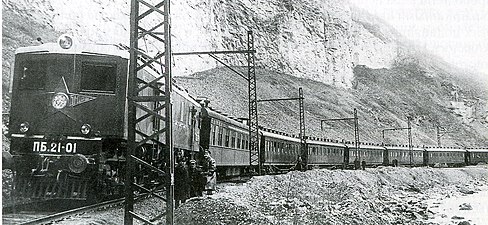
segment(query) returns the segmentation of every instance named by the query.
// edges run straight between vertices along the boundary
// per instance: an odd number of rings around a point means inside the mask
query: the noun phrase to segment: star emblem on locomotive
[[[54,108],[59,110],[65,108],[66,106],[73,107],[96,99],[96,97],[85,95],[73,93],[70,92],[65,80],[64,75],[61,79],[60,85],[58,85],[58,89],[54,92],[51,92],[54,94],[51,100],[51,104]]]

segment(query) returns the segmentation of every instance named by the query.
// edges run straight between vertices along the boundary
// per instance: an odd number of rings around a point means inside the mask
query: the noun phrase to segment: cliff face
[[[307,132],[320,137],[324,134],[317,122],[324,118],[350,117],[353,109],[357,108],[361,119],[362,139],[379,143],[383,141],[377,131],[389,127],[405,127],[407,116],[412,117],[416,130],[417,144],[435,144],[436,137],[432,127],[450,123],[457,128],[446,143],[467,146],[474,144],[486,144],[488,139],[488,84],[480,82],[471,74],[452,67],[436,57],[424,52],[405,40],[393,29],[384,22],[342,0],[182,0],[172,1],[172,51],[179,52],[225,50],[243,50],[247,48],[247,30],[254,32],[258,70],[258,97],[296,97],[298,87],[304,87],[306,98]],[[9,105],[8,86],[14,51],[17,47],[39,44],[36,37],[41,37],[44,42],[54,42],[60,33],[69,33],[84,42],[129,44],[129,26],[130,0],[3,0],[3,33],[2,40],[3,106],[4,112],[8,112]],[[213,106],[238,117],[245,117],[247,113],[247,90],[236,77],[221,71],[222,65],[206,55],[194,56],[173,56],[173,76],[181,76],[177,80],[192,93],[209,97]],[[260,111],[272,115],[260,117],[260,124],[296,134],[296,110],[290,104],[272,103],[258,106]],[[344,123],[327,132],[328,137],[351,139],[350,126]],[[244,54],[218,56],[230,65],[237,66],[247,65]],[[164,50],[149,38],[138,46],[153,55]],[[143,27],[149,28],[161,22],[150,16],[141,23]],[[404,143],[400,136],[391,143]],[[288,123],[283,123],[282,118],[288,118]],[[141,7],[141,13],[148,8]]]
[[[172,15],[173,52],[224,50],[245,49],[247,41],[246,30],[253,30],[255,37],[255,46],[257,50],[257,65],[273,70],[342,87],[351,87],[354,65],[365,65],[371,68],[389,68],[397,57],[398,47],[396,41],[397,35],[379,21],[366,13],[351,7],[349,3],[342,0],[304,0],[300,1],[266,0],[187,0],[185,1],[172,1],[171,11]],[[40,23],[51,27],[60,32],[72,33],[76,37],[88,42],[115,43],[129,44],[129,25],[130,1],[122,0],[103,1],[99,0],[84,1],[68,0],[30,0],[4,1],[4,9],[27,13]],[[174,57],[175,76],[186,75],[220,66],[214,60],[204,56]],[[223,58],[232,65],[246,65],[244,56],[234,55]],[[154,46],[149,38],[146,46],[139,46],[153,53],[160,51],[162,46]],[[159,22],[146,20],[142,22],[146,28]],[[141,6],[141,11],[147,10]]]

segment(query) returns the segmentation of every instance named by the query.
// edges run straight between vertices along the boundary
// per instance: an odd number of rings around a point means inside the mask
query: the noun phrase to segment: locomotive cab
[[[13,157],[12,168],[14,172],[14,193],[23,197],[44,198],[86,199],[90,186],[98,182],[92,182],[93,177],[101,172],[96,163],[111,157],[109,153],[115,154],[117,148],[122,148],[120,140],[124,137],[124,123],[128,57],[127,53],[112,45],[87,45],[76,43],[71,37],[64,35],[55,43],[48,43],[36,46],[18,48],[16,52],[12,84],[12,100],[9,127],[11,142],[10,151]],[[104,154],[100,153],[106,149],[112,149]]]

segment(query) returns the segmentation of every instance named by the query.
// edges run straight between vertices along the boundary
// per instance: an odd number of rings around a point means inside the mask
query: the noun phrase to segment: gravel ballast
[[[356,171],[352,170],[330,170],[322,169],[303,172],[293,171],[286,174],[260,176],[254,177],[247,182],[238,184],[232,183],[219,184],[214,195],[190,200],[175,210],[175,224],[437,224],[434,219],[437,215],[431,207],[434,201],[488,191],[488,167],[484,166],[459,168],[404,168],[382,167]],[[74,216],[68,219],[56,222],[56,224],[123,224],[124,208],[112,208],[110,209]],[[152,199],[137,204],[135,211],[142,214],[146,212],[153,216],[164,210],[165,202]],[[454,215],[450,222],[467,222],[468,218],[461,220]]]

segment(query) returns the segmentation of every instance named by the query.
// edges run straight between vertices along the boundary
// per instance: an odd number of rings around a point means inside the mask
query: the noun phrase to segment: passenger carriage
[[[206,114],[204,117],[209,119],[209,134],[208,148],[210,151],[218,166],[218,175],[223,177],[238,176],[245,173],[245,169],[249,167],[250,159],[248,126],[241,121],[218,112],[209,108],[205,108]],[[202,143],[202,147],[206,145]]]
[[[307,141],[308,159],[308,163],[309,167],[327,167],[336,166],[343,167],[347,156],[346,151],[346,146],[342,143],[336,140],[331,140],[327,139],[317,138],[308,137]]]
[[[433,166],[437,164],[445,164],[449,166],[462,166],[467,164],[466,150],[457,148],[439,147],[426,147],[425,150],[426,150],[425,154],[427,159],[428,165]]]
[[[349,153],[349,162],[348,162],[350,165],[354,165],[354,162],[357,158],[362,164],[362,161],[365,161],[367,166],[375,166],[382,165],[384,161],[384,154],[385,148],[380,145],[368,144],[364,143],[360,143],[359,147],[359,151],[356,150],[356,145],[352,142],[346,142],[346,144],[345,144],[348,149]]]
[[[488,162],[488,149],[478,148],[468,148],[466,153],[468,158],[467,160],[469,165],[476,165],[480,163],[487,164]]]
[[[261,158],[263,165],[267,171],[274,171],[282,169],[286,170],[296,165],[299,156],[301,155],[300,144],[301,143],[299,138],[288,134],[270,129],[264,128],[260,128],[260,150],[262,155]]]
[[[412,163],[410,160],[410,150],[408,146],[406,145],[386,145],[387,158],[384,159],[387,161],[385,161],[387,165],[396,165],[394,166],[403,165],[408,165],[412,164],[412,166],[421,166],[426,164],[424,156],[424,148],[419,147],[417,146],[413,146],[412,149]]]

